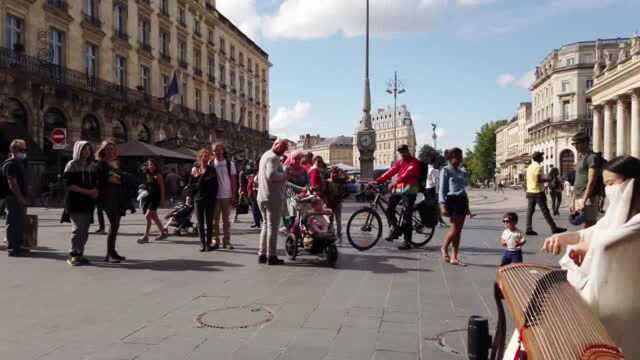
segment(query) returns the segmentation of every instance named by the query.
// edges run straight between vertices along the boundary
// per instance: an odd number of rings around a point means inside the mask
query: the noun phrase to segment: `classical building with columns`
[[[496,130],[496,180],[501,181],[509,185],[517,185],[524,181],[526,171],[526,167],[529,161],[528,147],[526,146],[526,142],[528,135],[527,128],[531,121],[532,105],[530,102],[524,102],[520,104],[516,113],[507,124],[501,127]]]
[[[379,167],[390,166],[394,161],[394,157],[396,153],[396,148],[402,145],[408,145],[412,154],[415,154],[417,144],[413,120],[406,104],[398,106],[394,125],[394,109],[390,106],[385,109],[381,108],[371,114],[372,118],[372,125],[376,133],[375,166]],[[359,168],[359,154],[356,142],[356,137],[354,137],[353,152],[353,165]]]
[[[0,152],[6,152],[9,140],[16,137],[26,138],[35,154],[32,158],[42,164],[39,173],[56,173],[56,161],[52,161],[50,133],[53,128],[66,128],[69,143],[82,139],[96,142],[105,138],[113,138],[118,142],[136,140],[168,147],[196,149],[212,142],[224,142],[235,156],[253,158],[270,146],[269,127],[269,71],[271,64],[267,53],[243,33],[228,19],[216,9],[215,0],[3,0],[0,13]],[[175,73],[181,92],[171,109],[163,98]]]
[[[594,86],[594,64],[602,60],[601,54],[605,53],[610,54],[617,53],[620,45],[627,43],[628,39],[607,39],[594,41],[579,42],[565,45],[552,51],[536,69],[535,80],[531,87],[532,99],[532,120],[528,127],[528,136],[527,145],[529,154],[539,150],[545,153],[544,167],[547,172],[553,167],[560,168],[561,175],[565,176],[574,170],[577,157],[577,153],[571,142],[571,138],[579,131],[584,129],[591,131],[593,115],[591,108],[592,101],[589,91]]]
[[[611,159],[617,156],[626,155],[640,157],[640,36],[636,35],[628,41],[621,42],[616,49],[606,49],[598,48],[596,60],[594,67],[595,79],[593,88],[588,92],[592,99],[593,113],[593,124],[592,139],[594,152],[603,152],[605,159]]]

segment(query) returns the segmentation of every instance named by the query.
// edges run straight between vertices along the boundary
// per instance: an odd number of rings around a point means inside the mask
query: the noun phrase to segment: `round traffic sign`
[[[53,143],[57,145],[61,145],[66,143],[66,129],[62,128],[56,128],[52,130],[51,135],[51,139]]]

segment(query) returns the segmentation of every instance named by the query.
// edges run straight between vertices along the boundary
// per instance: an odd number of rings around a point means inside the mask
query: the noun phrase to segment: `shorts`
[[[456,196],[451,195],[446,197],[445,202],[445,207],[450,218],[459,217],[466,217],[469,212],[469,202],[468,198],[466,194],[462,195],[454,195]]]
[[[600,215],[600,205],[602,198],[601,196],[594,196],[588,204],[583,207],[584,221],[592,223],[597,221]],[[580,200],[574,200],[575,204]]]
[[[523,261],[522,250],[518,249],[519,250],[505,250],[502,257],[501,264],[500,266],[503,266],[508,265],[514,263],[522,263]]]
[[[159,207],[159,199],[152,199],[148,196],[145,200],[142,201],[142,205],[143,213],[144,215],[149,210],[153,211],[157,211]]]

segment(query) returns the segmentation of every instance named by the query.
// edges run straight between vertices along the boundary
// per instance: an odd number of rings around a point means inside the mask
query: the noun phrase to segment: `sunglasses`
[[[502,222],[506,224],[511,223],[512,223],[512,221],[508,219],[504,219]]]

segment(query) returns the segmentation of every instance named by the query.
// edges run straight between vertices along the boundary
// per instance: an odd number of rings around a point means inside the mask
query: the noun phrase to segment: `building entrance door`
[[[568,174],[572,173],[575,169],[575,156],[572,150],[567,149],[562,151],[560,155],[560,173],[562,177],[566,179]]]

